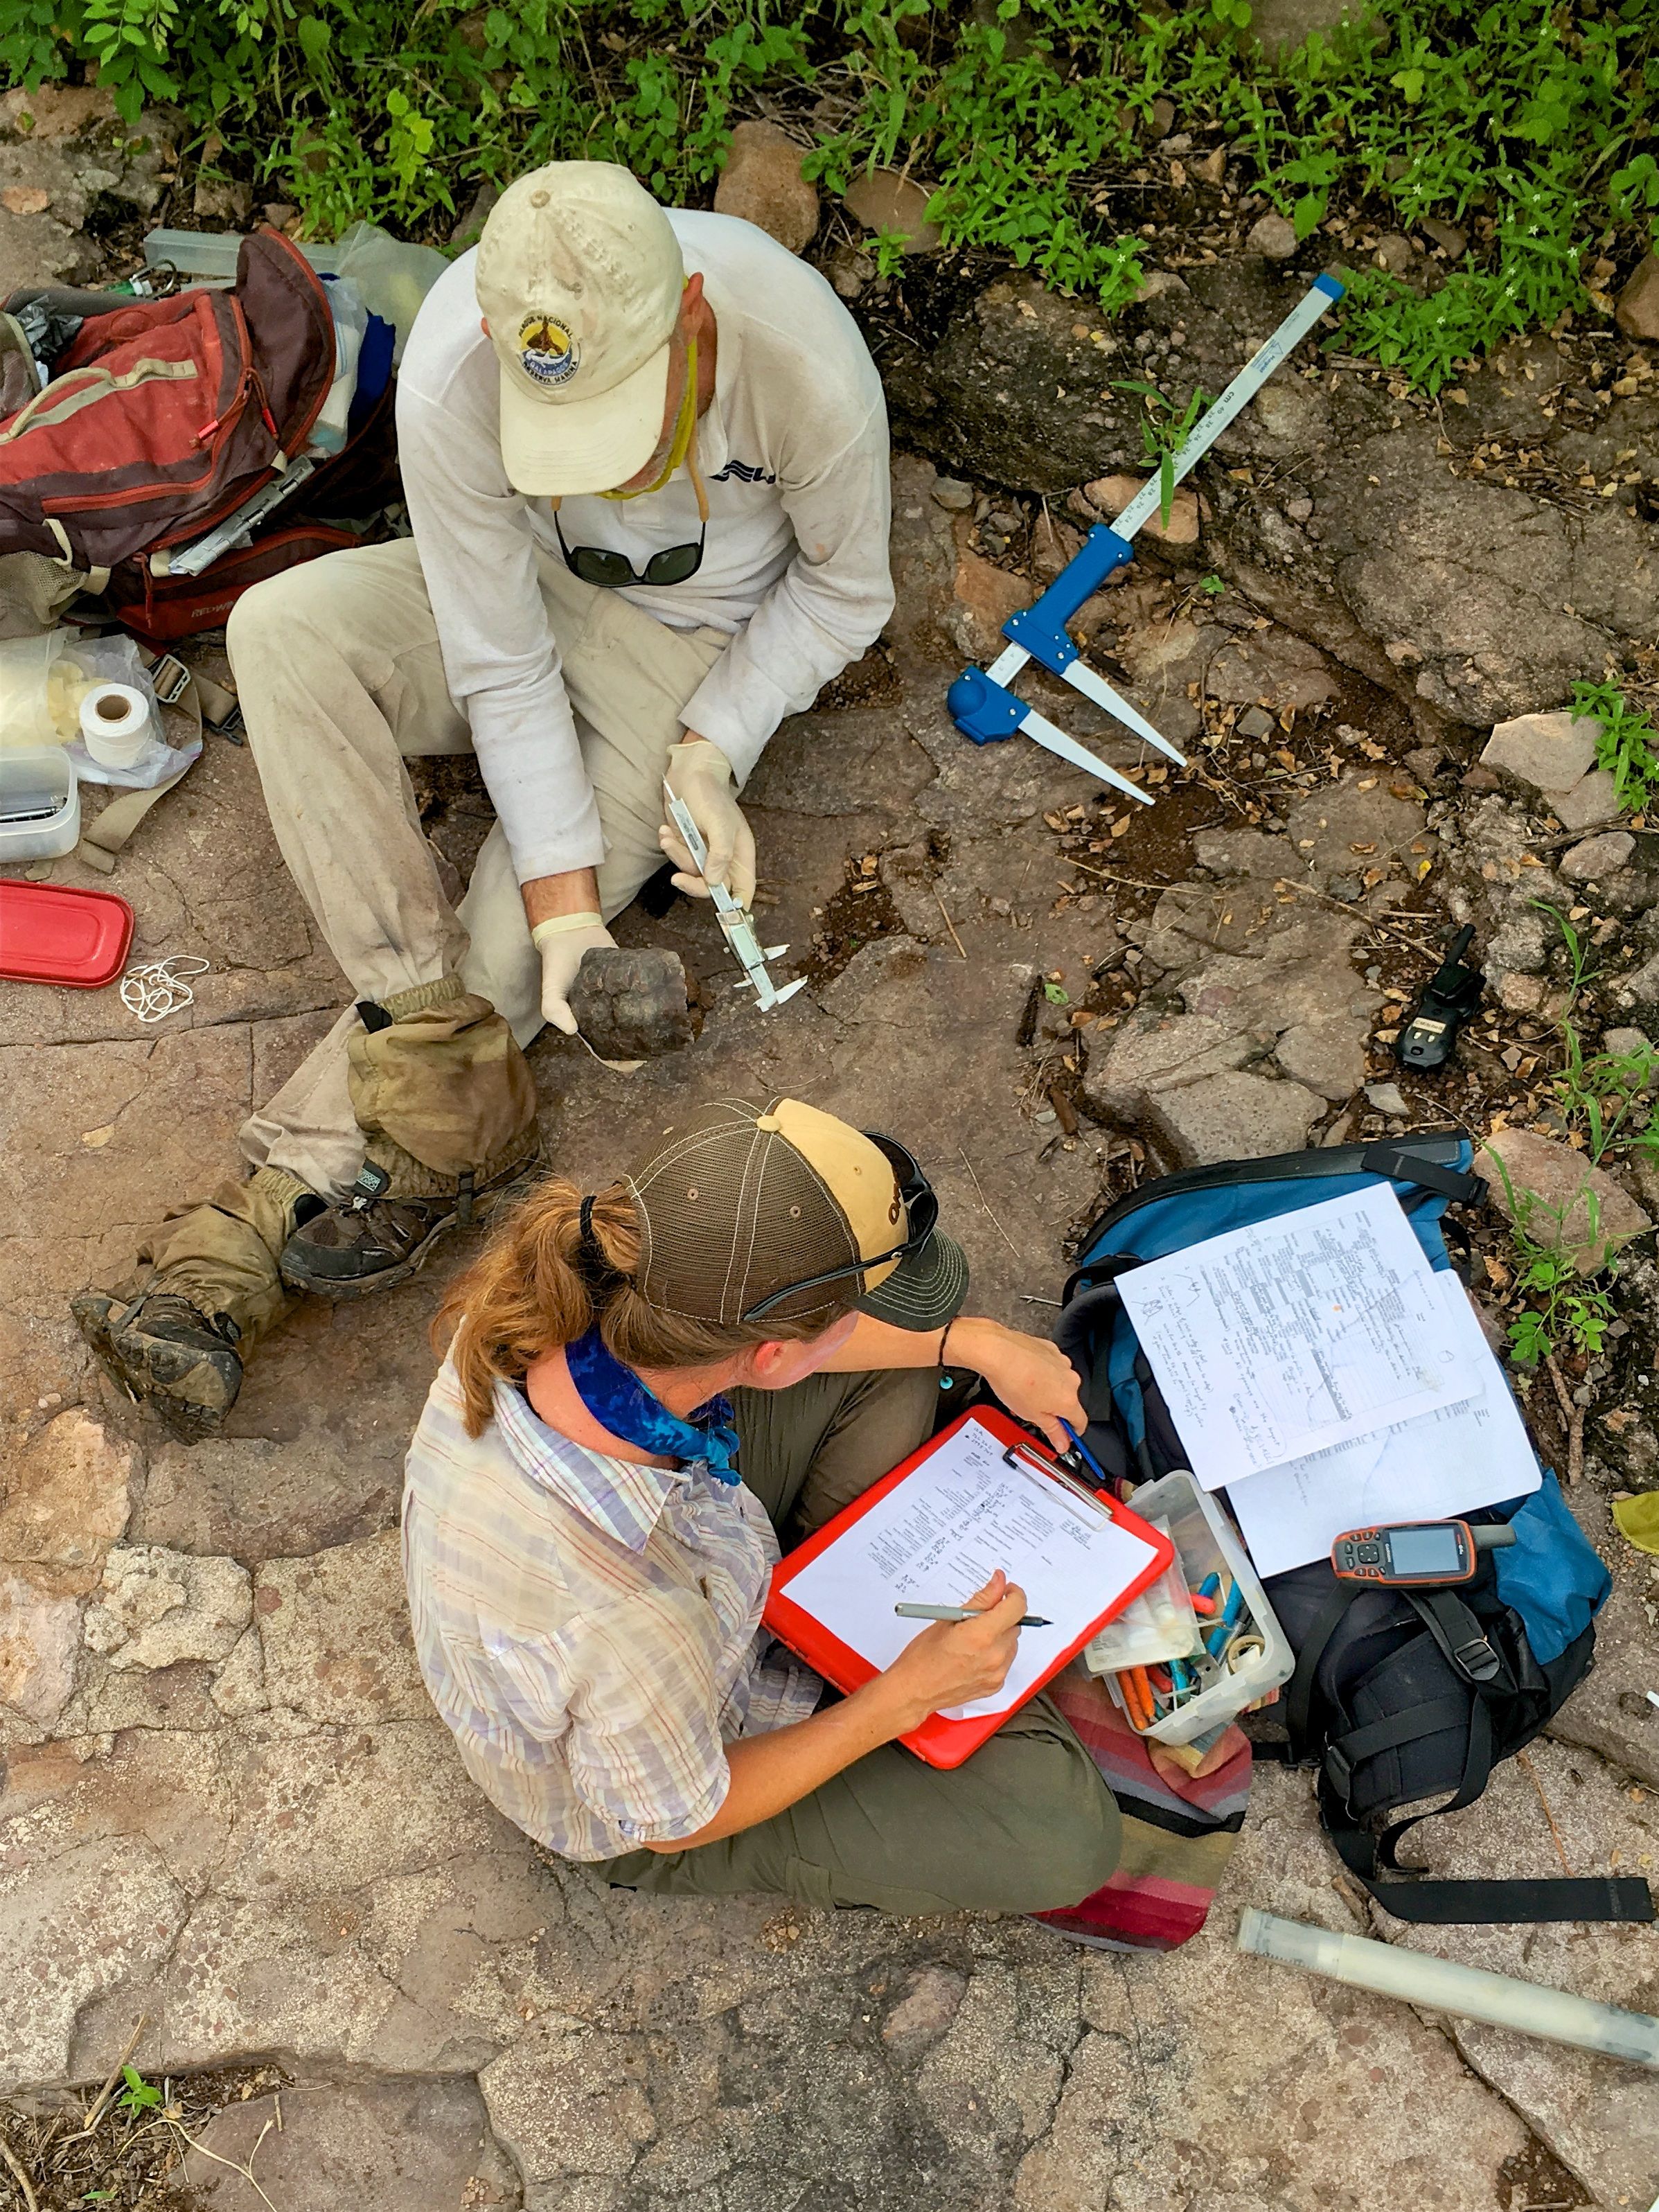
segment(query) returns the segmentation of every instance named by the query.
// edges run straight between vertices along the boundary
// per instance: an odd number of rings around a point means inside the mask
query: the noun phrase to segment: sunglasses
[[[556,512],[554,516],[556,530],[566,565],[579,579],[595,587],[615,590],[631,586],[672,586],[686,581],[699,570],[703,556],[708,527],[706,517],[697,542],[663,549],[650,556],[642,572],[635,570],[629,557],[618,551],[589,546],[569,547],[563,537]]]
[[[906,1215],[908,1234],[903,1242],[880,1254],[794,1281],[749,1307],[739,1317],[743,1325],[757,1321],[799,1292],[865,1273],[890,1261],[901,1260],[920,1251],[936,1231],[939,1212],[937,1196],[923,1171],[905,1147],[877,1132],[864,1132],[893,1168]]]

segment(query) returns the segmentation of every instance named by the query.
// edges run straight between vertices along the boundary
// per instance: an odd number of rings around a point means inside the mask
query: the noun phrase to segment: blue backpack
[[[1426,1878],[1395,1857],[1399,1839],[1423,1814],[1389,1820],[1398,1808],[1445,1796],[1436,1813],[1459,1809],[1480,1795],[1494,1764],[1530,1741],[1593,1664],[1594,1618],[1611,1589],[1606,1570],[1565,1505],[1552,1473],[1536,1491],[1467,1516],[1513,1526],[1516,1544],[1483,1553],[1474,1580],[1455,1589],[1378,1591],[1338,1581],[1327,1561],[1271,1577],[1263,1585],[1298,1660],[1280,1705],[1251,1722],[1258,1753],[1316,1768],[1322,1821],[1342,1862],[1395,1917],[1429,1923],[1653,1920],[1652,1895],[1642,1880],[1449,1881]],[[1433,1269],[1450,1267],[1441,1219],[1449,1203],[1478,1206],[1487,1195],[1466,1138],[1454,1131],[1218,1164],[1160,1178],[1109,1207],[1084,1234],[1055,1338],[1082,1376],[1089,1448],[1126,1487],[1188,1465],[1186,1453],[1115,1287],[1127,1269],[1212,1237],[1387,1181],[1394,1189]],[[1261,1738],[1282,1713],[1284,1741]]]

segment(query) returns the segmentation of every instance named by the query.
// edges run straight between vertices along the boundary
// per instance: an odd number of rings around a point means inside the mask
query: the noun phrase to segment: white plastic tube
[[[1418,1952],[1279,1917],[1248,1907],[1242,1915],[1237,1948],[1376,1992],[1659,2069],[1659,2019],[1522,1980],[1449,1962]]]

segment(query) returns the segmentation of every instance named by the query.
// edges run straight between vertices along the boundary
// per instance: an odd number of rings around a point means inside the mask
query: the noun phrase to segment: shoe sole
[[[234,1373],[210,1353],[159,1338],[147,1338],[139,1331],[121,1332],[112,1326],[113,1316],[127,1310],[129,1302],[98,1293],[85,1293],[70,1300],[71,1315],[82,1338],[106,1374],[131,1401],[151,1409],[174,1439],[190,1445],[217,1435],[240,1389],[241,1363],[227,1346],[224,1356]],[[180,1384],[214,1385],[205,1397],[187,1397],[180,1394]]]
[[[360,1279],[308,1277],[289,1265],[286,1249],[277,1265],[281,1281],[292,1291],[337,1303],[367,1297],[408,1281],[422,1270],[438,1241],[461,1224],[455,1212],[437,1222],[417,1245],[397,1265]],[[475,1196],[473,1227],[487,1226],[505,1202],[517,1193],[538,1164],[534,1154],[505,1182]]]

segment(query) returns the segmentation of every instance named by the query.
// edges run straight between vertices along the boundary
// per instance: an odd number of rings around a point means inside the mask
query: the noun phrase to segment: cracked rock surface
[[[149,2075],[269,2058],[289,2077],[256,2170],[279,2212],[763,2212],[858,2203],[887,2212],[1463,2212],[1507,2201],[1505,2174],[1547,2153],[1589,2203],[1637,2203],[1659,2162],[1659,2088],[1649,2079],[1238,1958],[1232,1937],[1243,1904],[1435,1948],[1643,2008],[1656,2003],[1645,1929],[1435,1936],[1359,1919],[1335,1884],[1304,1778],[1265,1770],[1207,1929],[1167,1959],[1086,1952],[1021,1920],[829,1915],[776,1899],[651,1901],[544,1863],[469,1784],[413,1668],[396,1548],[402,1455],[433,1369],[425,1329],[464,1243],[412,1283],[360,1306],[304,1310],[263,1348],[223,1437],[186,1450],[109,1396],[67,1322],[68,1293],[125,1267],[143,1230],[228,1170],[238,1120],[297,1061],[347,994],[270,846],[249,757],[218,743],[123,855],[116,884],[138,909],[137,957],[201,951],[214,963],[187,1012],[140,1034],[112,994],[0,989],[0,2094],[100,2081],[143,2015],[134,2060]],[[1267,827],[1206,829],[1160,894],[1134,909],[1093,890],[1055,900],[1057,822],[1094,801],[1092,781],[1021,742],[978,750],[956,735],[943,704],[977,585],[927,463],[895,467],[896,616],[868,693],[821,705],[781,732],[750,786],[770,939],[816,953],[811,988],[766,1023],[736,1001],[706,912],[625,917],[623,940],[670,945],[714,986],[702,1038],[624,1079],[556,1037],[533,1048],[547,1159],[586,1184],[615,1169],[617,1132],[708,1096],[784,1088],[916,1144],[974,1267],[976,1306],[1040,1330],[1063,1281],[1065,1234],[1098,1203],[1107,1159],[1139,1130],[1184,1158],[1245,1150],[1247,1111],[1285,1117],[1274,1148],[1347,1113],[1380,995],[1350,957],[1362,922],[1429,857],[1422,797],[1358,769]],[[1655,1586],[1583,1504],[1619,1580],[1597,1671],[1546,1741],[1436,1840],[1449,1869],[1559,1871],[1540,1786],[1577,1873],[1647,1864],[1659,1720],[1648,1702]],[[1075,1133],[1058,1117],[1051,1085],[1097,969],[1138,1003],[1094,1022]],[[1522,914],[1519,881],[1463,846],[1460,895]],[[242,2158],[270,2113],[267,2098],[221,2113],[207,2148]],[[253,2212],[238,2178],[198,2158],[187,2177],[216,2212]],[[432,823],[465,862],[480,801],[465,788]],[[1221,623],[1173,696],[1185,702],[1235,633]],[[1075,702],[1067,725],[1126,763],[1135,756]]]

